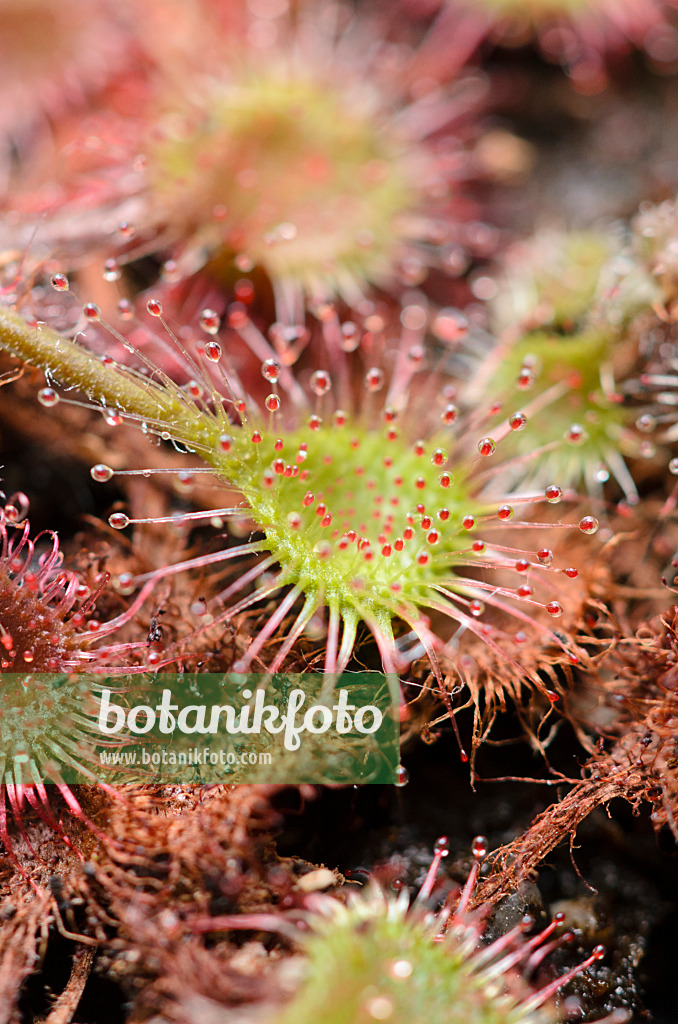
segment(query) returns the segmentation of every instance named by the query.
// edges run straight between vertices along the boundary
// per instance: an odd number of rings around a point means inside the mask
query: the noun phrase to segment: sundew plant
[[[69,812],[90,825],[67,779],[103,782],[100,762],[95,753],[100,736],[95,726],[99,686],[104,678],[157,667],[167,663],[147,640],[117,641],[115,636],[133,617],[149,592],[146,586],[118,617],[102,623],[95,608],[110,578],[105,572],[91,578],[66,568],[56,533],[47,530],[32,537],[25,494],[13,495],[0,510],[0,673],[2,677],[2,705],[0,712],[0,837],[8,857],[16,864],[8,820],[8,810],[24,836],[23,817],[30,810],[68,842],[49,797],[47,782],[59,791]]]
[[[49,236],[64,268],[82,261],[82,237],[122,264],[149,254],[170,252],[166,274],[172,281],[204,270],[208,278],[230,287],[239,275],[258,268],[265,272],[275,292],[278,319],[294,324],[303,319],[304,301],[342,299],[354,305],[371,286],[397,288],[424,280],[429,269],[457,273],[467,266],[467,252],[490,245],[494,232],[480,222],[480,207],[465,187],[472,168],[471,148],[478,134],[476,115],[487,95],[487,83],[478,73],[442,86],[417,69],[415,48],[389,40],[387,22],[374,11],[355,12],[333,0],[288,12],[286,5],[263,6],[260,18],[234,4],[229,17],[225,9],[191,0],[187,5],[170,3],[165,16],[150,8],[139,19],[140,43],[153,53],[153,65],[136,109],[102,125],[95,186],[83,171],[65,180],[70,199],[53,212],[41,236]],[[92,215],[89,194],[94,187],[107,210],[105,231]],[[36,224],[27,217],[29,233]]]
[[[534,929],[534,922],[528,915],[502,937],[488,942],[482,915],[468,910],[481,863],[487,852],[487,839],[478,835],[473,842],[474,862],[463,889],[451,889],[436,912],[426,906],[438,884],[436,876],[443,859],[449,855],[449,840],[444,835],[436,841],[434,857],[422,887],[413,899],[405,887],[394,897],[372,880],[360,893],[349,893],[344,902],[332,897],[316,897],[299,941],[308,958],[304,979],[296,994],[275,1021],[279,1024],[295,1021],[311,1024],[322,1011],[333,1024],[350,1024],[389,1019],[401,1024],[414,1019],[426,1019],[435,1024],[548,1024],[563,1019],[562,1008],[554,998],[571,980],[605,955],[602,947],[596,947],[588,958],[550,983],[533,986],[527,979],[554,948],[575,938],[563,928],[564,915],[558,915],[541,931],[527,939],[526,934]]]
[[[647,424],[623,397],[627,379],[635,366],[636,348],[627,335],[630,321],[658,298],[658,287],[646,269],[624,247],[620,232],[546,231],[512,247],[505,255],[502,282],[492,308],[492,322],[499,341],[477,366],[467,391],[467,400],[476,401],[485,391],[505,402],[517,400],[519,385],[530,386],[534,395],[535,425],[545,440],[565,439],[568,443],[548,449],[542,456],[524,464],[513,478],[538,483],[557,477],[563,487],[572,487],[600,498],[605,482],[614,480],[630,504],[638,503],[638,491],[627,461],[654,454],[646,443]],[[516,438],[514,449],[519,455],[531,450],[526,434]]]
[[[678,0],[63,0],[0,0],[0,1024],[263,1021],[279,1024],[558,1024],[673,1023],[677,989],[668,941],[676,909],[678,612],[673,606],[678,579]]]
[[[488,407],[461,417],[453,400],[454,386],[443,373],[445,347],[426,343],[428,316],[425,307],[411,304],[401,311],[398,337],[392,339],[390,326],[375,312],[361,322],[341,320],[333,307],[327,305],[310,348],[324,353],[320,366],[298,373],[281,359],[242,307],[230,309],[226,326],[214,310],[204,309],[189,343],[179,339],[165,319],[158,299],[147,300],[147,313],[157,321],[168,350],[182,357],[187,376],[181,385],[109,325],[107,333],[132,355],[136,363],[121,365],[108,355],[98,359],[82,343],[63,340],[44,325],[29,326],[13,313],[3,312],[3,346],[49,371],[50,379],[79,389],[114,415],[137,423],[147,432],[186,447],[243,495],[240,503],[200,515],[249,517],[257,539],[156,572],[158,578],[180,570],[243,558],[253,561],[210,605],[211,622],[225,621],[274,594],[280,595],[276,610],[265,618],[236,669],[255,667],[269,639],[282,639],[268,669],[277,671],[314,615],[326,609],[325,672],[338,674],[348,666],[361,622],[373,633],[384,669],[392,674],[408,664],[399,635],[404,626],[442,683],[440,661],[455,653],[459,633],[474,634],[507,662],[534,628],[577,662],[574,644],[542,621],[561,617],[578,570],[554,555],[550,538],[570,531],[591,535],[598,530],[598,519],[579,510],[561,520],[548,513],[565,495],[556,480],[539,492],[505,494],[492,485],[502,463],[502,445],[512,433],[529,429],[529,412]],[[74,399],[50,386],[40,391],[38,399],[48,407]],[[115,472],[105,462],[91,467],[94,480],[107,481]],[[110,525],[121,530],[135,523],[122,511],[110,516]],[[87,303],[83,317],[100,329],[100,309]],[[69,282],[57,273],[52,286],[64,292]],[[496,611],[504,614],[505,627],[494,622]],[[443,333],[450,327],[442,318],[436,328]],[[432,627],[432,616],[444,623],[440,629]],[[540,453],[537,440],[528,459]]]

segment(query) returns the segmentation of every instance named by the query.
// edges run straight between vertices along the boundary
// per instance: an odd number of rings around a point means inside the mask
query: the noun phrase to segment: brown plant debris
[[[548,854],[567,837],[572,847],[578,826],[597,807],[606,805],[615,798],[624,799],[637,814],[643,801],[652,805],[651,818],[656,830],[666,825],[678,840],[678,608],[674,607],[666,620],[656,621],[640,631],[637,639],[613,647],[601,662],[597,681],[600,703],[611,702],[619,708],[609,727],[609,750],[602,751],[605,741],[601,736],[601,752],[585,763],[582,778],[567,795],[537,816],[525,833],[496,852],[492,872],[475,893],[475,903],[495,902],[518,888],[522,880],[531,875]]]

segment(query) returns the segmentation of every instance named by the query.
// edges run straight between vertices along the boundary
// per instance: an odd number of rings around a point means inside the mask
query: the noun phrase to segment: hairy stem
[[[170,427],[173,434],[201,446],[213,447],[219,432],[219,426],[166,389],[150,380],[137,383],[113,364],[106,364],[81,346],[60,336],[44,324],[30,326],[20,315],[3,308],[0,312],[0,347],[31,364],[42,369],[65,386],[77,388],[90,398],[109,408],[156,423],[163,423]]]

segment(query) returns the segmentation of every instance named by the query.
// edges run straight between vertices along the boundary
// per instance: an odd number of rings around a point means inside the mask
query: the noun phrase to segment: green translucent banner
[[[155,674],[107,677],[90,674],[3,674],[0,710],[0,759],[3,775],[24,783],[78,783],[100,781],[115,783],[282,783],[345,784],[394,783],[399,759],[398,679],[378,673],[345,673],[340,678],[313,674]]]

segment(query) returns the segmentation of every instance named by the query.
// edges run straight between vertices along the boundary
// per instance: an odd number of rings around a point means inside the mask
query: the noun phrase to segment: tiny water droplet
[[[377,367],[372,367],[366,372],[364,379],[364,383],[366,390],[370,393],[375,393],[381,390],[384,386],[385,376],[383,371]]]
[[[324,370],[318,370],[313,373],[310,379],[310,385],[311,389],[316,396],[320,397],[326,394],[331,390],[332,384],[330,374]]]
[[[103,275],[104,280],[111,282],[115,282],[121,279],[121,271],[115,259],[106,259],[104,266]]]
[[[132,573],[128,572],[124,572],[113,580],[113,588],[122,595],[127,596],[131,595],[135,589],[134,578]]]
[[[53,389],[49,387],[46,387],[39,390],[37,396],[39,403],[45,407],[50,408],[58,404],[60,397],[58,393]]]
[[[124,529],[128,526],[130,521],[128,516],[125,513],[119,512],[110,515],[108,521],[110,526],[116,530],[120,530]]]
[[[401,980],[409,978],[413,972],[413,965],[407,960],[397,960],[392,962],[389,972],[394,979]]]
[[[650,433],[655,430],[657,423],[656,418],[649,414],[643,414],[636,419],[636,426],[638,430],[644,433]]]
[[[268,359],[262,364],[261,371],[263,378],[273,384],[278,383],[281,368],[279,363],[273,359]]]
[[[112,468],[104,464],[97,464],[91,467],[90,472],[91,477],[97,482],[106,482],[112,478],[113,474]]]
[[[58,291],[64,292],[69,290],[69,279],[62,273],[55,273],[50,280],[53,288]]]
[[[599,522],[594,516],[585,516],[580,520],[579,527],[581,532],[587,535],[593,535],[599,530]]]
[[[91,302],[85,304],[83,307],[83,313],[86,319],[91,322],[98,322],[101,317],[101,310],[97,304]]]
[[[340,346],[344,352],[352,352],[356,350],[360,342],[360,332],[358,327],[353,321],[347,321],[341,325],[340,334]]]
[[[564,438],[567,442],[576,445],[583,444],[589,437],[588,433],[582,425],[574,423],[565,431]]]
[[[434,854],[439,854],[443,857],[447,857],[449,854],[449,838],[445,835],[438,837],[434,844]]]
[[[392,1017],[394,1010],[394,1006],[392,1000],[386,996],[375,996],[365,1002],[365,1009],[368,1015],[375,1020],[382,1021],[388,1020]]]
[[[489,843],[486,837],[482,835],[477,835],[473,840],[471,850],[474,859],[481,862],[487,855]]]
[[[211,335],[216,335],[220,328],[221,321],[219,316],[212,308],[206,308],[201,311],[199,319],[200,327],[207,333]]]

